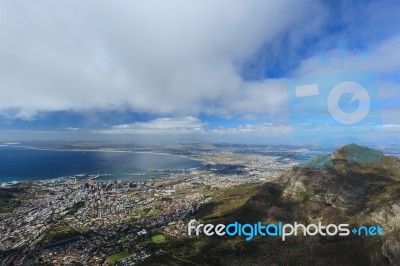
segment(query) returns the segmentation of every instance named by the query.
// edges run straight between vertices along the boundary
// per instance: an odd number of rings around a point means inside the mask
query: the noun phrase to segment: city
[[[273,180],[284,170],[295,163],[281,162],[279,156],[265,156],[253,154],[236,154],[228,150],[224,152],[218,151],[213,154],[196,156],[206,166],[201,169],[191,169],[189,174],[176,174],[164,179],[134,180],[97,180],[99,175],[80,175],[63,178],[31,182],[23,182],[11,185],[20,187],[23,191],[11,213],[2,215],[0,230],[2,253],[6,254],[4,262],[16,261],[21,263],[29,261],[29,256],[35,255],[33,261],[60,264],[64,264],[81,262],[85,265],[107,263],[107,258],[112,258],[113,254],[122,254],[125,258],[120,262],[139,262],[150,256],[145,247],[146,242],[157,233],[163,239],[167,237],[184,237],[186,230],[184,224],[203,205],[209,201],[213,190],[259,184],[268,180]]]

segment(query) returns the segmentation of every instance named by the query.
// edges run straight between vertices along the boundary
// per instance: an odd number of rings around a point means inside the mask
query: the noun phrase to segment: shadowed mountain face
[[[300,233],[297,237],[292,236],[283,241],[278,237],[256,237],[248,242],[239,237],[202,237],[189,241],[184,245],[193,249],[185,258],[200,264],[212,265],[400,265],[400,161],[394,157],[384,156],[381,152],[352,144],[343,147],[330,154],[319,156],[302,165],[294,167],[284,173],[274,182],[265,183],[240,207],[223,215],[209,219],[206,211],[200,211],[197,217],[209,223],[228,223],[236,221],[243,223],[252,223],[260,221],[264,223],[276,223],[280,220],[284,223],[300,223],[307,224],[320,222],[324,225],[346,223],[351,227],[378,225],[384,228],[384,236],[357,236],[351,233],[347,236],[304,236]],[[180,251],[171,256],[165,264],[171,265],[174,255],[182,255]],[[165,263],[158,260],[157,265]]]
[[[336,224],[347,223],[355,226],[362,225],[381,225],[384,229],[384,237],[321,237],[293,238],[286,243],[279,244],[289,249],[288,255],[273,259],[270,263],[294,263],[302,261],[304,265],[310,264],[319,265],[336,265],[340,263],[344,265],[383,265],[387,264],[400,265],[400,161],[394,157],[384,156],[381,152],[352,144],[343,147],[328,155],[323,155],[313,159],[303,165],[294,167],[286,172],[275,183],[265,183],[261,188],[234,216],[245,222],[261,220],[272,222],[281,221],[291,223],[295,222],[310,223]],[[260,245],[268,245],[268,241],[260,240]],[[266,214],[255,210],[266,210]],[[305,250],[305,245],[310,248]]]

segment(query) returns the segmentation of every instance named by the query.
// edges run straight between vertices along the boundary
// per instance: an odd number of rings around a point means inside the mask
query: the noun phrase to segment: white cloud
[[[107,129],[93,131],[92,133],[113,134],[124,134],[128,135],[137,134],[158,134],[162,133],[163,135],[174,134],[186,134],[195,135],[199,134],[216,135],[232,134],[236,135],[257,134],[270,135],[290,134],[291,130],[290,126],[284,125],[274,125],[270,123],[257,124],[253,125],[248,124],[235,126],[237,127],[228,128],[220,126],[218,129],[209,129],[207,123],[202,121],[195,117],[187,116],[188,117],[172,118],[167,117],[165,118],[159,118],[145,122],[139,122],[128,124],[124,124],[113,126]]]
[[[383,131],[390,132],[400,132],[400,125],[383,125],[382,128]]]
[[[400,89],[399,80],[395,78],[400,69],[400,53],[398,47],[400,47],[400,34],[394,34],[388,38],[376,41],[374,46],[364,54],[362,50],[355,52],[351,50],[346,51],[344,60],[342,61],[341,49],[337,48],[327,51],[324,55],[329,61],[330,65],[323,61],[320,56],[314,56],[306,59],[301,62],[298,68],[294,71],[293,75],[299,77],[317,76],[321,75],[347,73],[355,71],[371,70],[377,78],[376,83],[378,99],[372,99],[373,103],[373,108],[379,109],[380,115],[381,125],[398,123],[398,115],[400,111]],[[315,106],[322,104],[325,108],[326,101],[320,98],[321,102],[315,102]],[[389,127],[383,126],[382,130],[386,131]]]
[[[255,54],[261,46],[274,42],[287,34],[297,42],[319,25],[322,7],[312,0],[284,1],[245,0],[241,1],[220,0],[190,1],[181,0],[167,1],[141,1],[43,1],[34,3],[30,1],[9,1],[0,3],[0,113],[7,113],[14,117],[29,118],[42,111],[74,110],[81,111],[93,108],[108,109],[130,108],[135,111],[174,116],[195,115],[200,112],[227,115],[231,113],[276,112],[284,96],[281,91],[274,90],[277,80],[264,81],[259,84],[247,83],[240,75],[240,66],[249,57]],[[308,25],[299,28],[295,25]]]
[[[354,51],[348,48],[343,55],[342,50],[337,47],[333,49],[326,51],[322,56],[326,57],[327,61],[325,62],[321,57],[321,55],[316,55],[301,61],[298,68],[293,72],[297,76],[315,75],[331,73],[339,73],[343,71],[349,71],[369,69],[374,71],[379,75],[383,74],[385,75],[398,73],[400,69],[400,52],[398,48],[400,45],[400,34],[397,33],[387,38],[377,41],[374,45],[364,51]],[[348,44],[351,45],[351,39]]]
[[[67,129],[65,130],[72,131],[78,131],[81,129],[74,127],[68,127],[64,129]]]
[[[204,126],[207,124],[202,122],[198,119],[194,117],[188,116],[187,117],[177,118],[159,118],[146,122],[139,122],[128,124],[116,125],[109,129],[104,130],[100,130],[97,132],[108,134],[150,134],[169,133],[173,134],[188,133],[200,133],[204,131]]]
[[[236,127],[231,128],[227,128],[221,127],[217,129],[211,130],[210,129],[210,133],[216,134],[220,134],[224,135],[226,134],[241,135],[245,134],[256,135],[266,135],[264,136],[274,135],[283,136],[291,133],[292,131],[290,126],[284,125],[274,125],[266,123],[267,124],[245,125],[240,125]]]
[[[223,99],[221,101],[224,108],[221,110],[217,109],[212,111],[224,116],[245,114],[258,113],[274,116],[277,120],[280,117],[285,117],[287,109],[286,80],[282,79],[267,79],[267,80],[248,82],[244,85],[243,89],[234,95],[228,95]]]

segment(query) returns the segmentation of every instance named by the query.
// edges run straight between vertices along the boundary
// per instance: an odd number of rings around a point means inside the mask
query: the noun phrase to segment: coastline
[[[2,144],[0,148],[13,148],[30,150],[45,151],[67,152],[108,153],[120,153],[141,154],[160,155],[186,159],[204,165],[204,161],[194,158],[188,156],[168,153],[163,152],[145,151],[120,150],[110,149],[67,149],[47,148],[43,148],[31,146],[23,145],[14,145]],[[92,177],[93,176],[98,176],[94,180],[101,176],[114,176],[114,174],[97,172],[97,174],[93,173],[97,171],[89,171],[75,174],[58,176],[51,177],[47,178],[27,179],[23,178],[21,179],[17,179],[19,178],[2,181],[0,180],[0,186],[16,184],[23,182],[49,181],[54,180],[71,178],[79,175]],[[126,181],[130,180],[135,181],[144,181],[152,179],[151,177],[143,178],[137,178],[142,175],[146,177],[146,171],[151,169],[147,169],[143,171],[142,169],[143,173],[136,175],[127,175],[135,178],[129,179],[124,177],[108,179],[111,180],[119,180]],[[158,180],[162,180],[167,179],[174,175],[174,171],[186,170],[195,169],[199,167],[189,167],[191,168],[186,168],[166,169],[165,172],[172,172],[163,177],[159,177],[159,176],[154,179]],[[155,168],[153,169],[156,170],[164,171],[163,169]]]
[[[105,152],[126,153],[132,153],[153,154],[162,155],[175,156],[184,158],[196,161],[203,163],[203,161],[197,158],[194,158],[187,155],[173,154],[164,152],[146,151],[121,150],[115,150],[109,149],[105,150],[101,149],[67,149],[47,148],[43,148],[31,146],[19,145],[6,145],[2,144],[0,147],[14,147],[30,149],[38,150],[51,151],[62,151],[69,152],[67,151],[82,152]]]

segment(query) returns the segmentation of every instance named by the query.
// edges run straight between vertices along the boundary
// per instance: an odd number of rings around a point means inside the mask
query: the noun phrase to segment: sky
[[[192,1],[183,0],[109,1],[21,1],[0,2],[0,140],[99,140],[238,141],[251,140],[257,141],[277,140],[285,142],[289,137],[315,136],[332,137],[385,137],[393,140],[400,132],[400,49],[400,4],[397,0],[372,1],[284,0],[280,1],[254,0],[214,0]],[[304,92],[311,83],[316,93],[299,94],[299,90]]]

